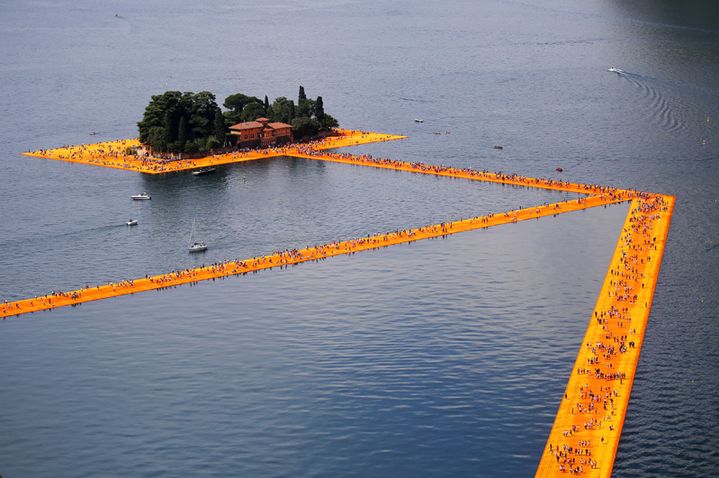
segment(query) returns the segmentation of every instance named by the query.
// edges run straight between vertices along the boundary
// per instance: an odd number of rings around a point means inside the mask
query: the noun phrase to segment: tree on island
[[[160,95],[154,95],[146,108],[142,119],[138,124],[140,142],[150,147],[154,152],[165,153],[205,153],[224,145],[233,135],[227,135],[228,127],[237,123],[255,120],[260,117],[266,117],[275,122],[289,123],[292,127],[294,138],[300,140],[313,137],[339,126],[337,120],[325,112],[322,96],[318,96],[316,100],[307,99],[304,88],[300,85],[297,106],[293,100],[280,96],[270,104],[268,96],[264,96],[264,101],[257,97],[238,93],[228,96],[223,103],[226,111],[222,111],[216,102],[215,95],[207,91],[196,93],[190,92],[168,91]]]
[[[288,123],[292,121],[294,115],[295,109],[293,101],[288,99],[285,97],[277,97],[274,101],[269,115],[273,121]]]
[[[221,130],[216,115],[223,115],[216,103],[214,94],[206,91],[195,93],[190,92],[168,91],[161,95],[153,96],[145,111],[143,118],[138,124],[140,140],[143,144],[149,145],[153,151],[177,153],[182,152],[206,152],[215,147],[219,141],[216,135],[223,135],[223,141],[226,128],[223,121]]]
[[[311,115],[310,103],[307,98],[305,92],[304,88],[301,84],[299,87],[298,99],[297,116],[299,118],[310,117]]]
[[[225,120],[223,113],[219,109],[215,111],[214,124],[214,134],[215,138],[219,144],[224,146],[226,139],[227,126]]]
[[[265,95],[263,103],[256,97],[238,93],[228,96],[223,104],[228,110],[225,114],[228,126],[243,121],[251,121],[263,116],[275,122],[281,122],[291,124],[294,138],[300,140],[316,136],[320,133],[329,131],[339,125],[336,119],[325,112],[322,97],[312,100],[307,97],[304,87],[299,85],[297,105],[292,100],[282,96],[277,98],[270,105],[269,98]]]
[[[265,114],[265,109],[262,102],[259,98],[252,96],[248,96],[241,93],[237,93],[229,96],[225,99],[223,105],[229,110],[224,113],[226,121],[230,125],[245,121],[253,120]],[[260,114],[248,119],[248,115],[251,111],[252,114]]]

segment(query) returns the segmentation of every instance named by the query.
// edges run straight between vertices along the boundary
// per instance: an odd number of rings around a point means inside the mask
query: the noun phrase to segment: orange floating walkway
[[[170,160],[149,156],[141,156],[127,152],[140,146],[138,139],[125,139],[91,144],[67,146],[59,148],[41,150],[22,153],[26,156],[64,161],[139,172],[149,174],[160,174],[234,163],[291,155],[300,149],[310,147],[316,150],[321,150],[402,139],[404,136],[344,129],[335,129],[336,136],[332,136],[307,144],[296,144],[287,146],[212,155],[196,159]]]
[[[514,174],[507,174],[485,171],[480,171],[467,168],[459,168],[423,163],[413,163],[389,159],[375,158],[369,155],[356,155],[333,153],[320,153],[305,147],[304,151],[288,154],[288,156],[317,160],[385,169],[455,178],[475,180],[479,181],[570,192],[585,194],[599,194],[606,193],[619,194],[626,193],[630,191],[605,186],[574,183],[558,180],[528,177]]]
[[[649,314],[674,205],[675,197],[588,184],[377,158],[367,155],[352,155],[327,152],[322,150],[404,138],[400,136],[338,129],[339,135],[309,144],[225,154],[196,159],[167,161],[125,154],[127,149],[139,146],[138,140],[124,140],[25,153],[26,155],[155,174],[282,156],[287,156],[447,177],[577,193],[586,196],[568,201],[371,236],[301,249],[289,250],[241,261],[230,261],[194,269],[190,269],[0,304],[0,318],[212,279],[241,274],[431,238],[631,200],[631,206],[601,291],[536,473],[537,477],[576,475],[605,478],[611,475]]]
[[[250,258],[242,261],[230,261],[199,268],[189,269],[158,275],[106,284],[0,304],[0,317],[13,316],[114,297],[212,279],[219,278],[326,258],[426,239],[462,232],[568,212],[624,201],[626,199],[615,195],[604,194],[590,197],[483,216],[452,222],[436,224],[413,229],[404,230],[295,250],[279,252],[266,256]]]
[[[659,195],[644,195],[633,199],[603,285],[545,448],[536,476],[545,477],[576,475],[591,477],[610,477],[618,446],[660,267],[674,205],[675,197]]]

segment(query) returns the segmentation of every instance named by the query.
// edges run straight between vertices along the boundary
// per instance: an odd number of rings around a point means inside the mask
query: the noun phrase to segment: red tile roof
[[[263,127],[267,127],[273,130],[278,129],[289,128],[293,127],[289,124],[283,123],[282,122],[262,123],[258,121],[252,121],[248,122],[244,122],[238,123],[229,127],[230,130],[237,131],[247,130],[254,129],[262,129]]]
[[[289,124],[284,123],[280,122],[272,122],[267,125],[273,129],[289,128],[293,127]]]
[[[229,130],[242,130],[251,129],[262,128],[263,124],[256,121],[251,121],[249,122],[243,122],[230,126]]]

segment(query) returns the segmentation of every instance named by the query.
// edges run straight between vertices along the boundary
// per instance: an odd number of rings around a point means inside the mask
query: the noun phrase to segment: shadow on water
[[[684,1],[664,0],[635,0],[630,2],[614,0],[608,3],[625,14],[630,15],[640,21],[666,27],[682,30],[694,29],[699,31],[719,34],[719,3],[711,0],[688,0]]]

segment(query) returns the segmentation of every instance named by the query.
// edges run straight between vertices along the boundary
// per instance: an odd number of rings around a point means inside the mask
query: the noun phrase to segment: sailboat
[[[196,222],[194,218],[190,237],[190,241],[189,252],[192,253],[202,252],[207,251],[208,247],[206,243],[202,241],[193,241]]]

